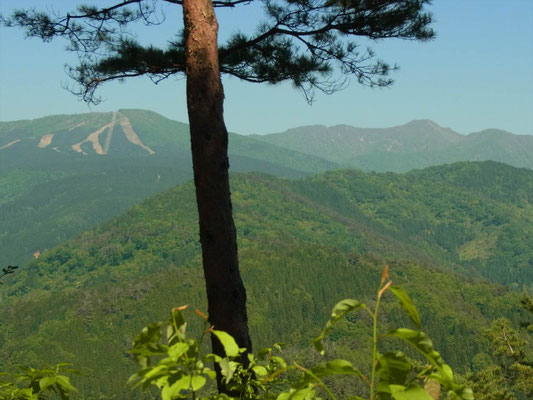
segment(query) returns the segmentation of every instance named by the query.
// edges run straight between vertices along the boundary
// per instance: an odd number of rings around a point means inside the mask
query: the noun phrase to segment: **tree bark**
[[[239,272],[236,230],[233,218],[229,181],[228,142],[228,135],[223,116],[223,104],[224,96],[219,67],[217,39],[218,25],[211,0],[183,0],[183,6],[186,46],[187,103],[190,129],[194,177],[199,218],[200,238],[208,304],[209,321],[219,330],[225,331],[233,336],[239,346],[251,351],[251,341],[248,332],[245,289]],[[216,338],[212,338],[213,353],[224,356],[224,350]],[[221,380],[217,379],[220,391],[225,391]],[[247,357],[243,356],[243,362],[247,362]]]

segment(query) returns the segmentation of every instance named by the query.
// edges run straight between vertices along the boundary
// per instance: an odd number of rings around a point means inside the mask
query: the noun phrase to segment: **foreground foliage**
[[[64,400],[68,399],[78,390],[71,384],[70,379],[66,374],[78,373],[78,371],[68,368],[70,364],[61,363],[54,366],[37,369],[30,367],[20,367],[21,373],[14,375],[9,375],[4,373],[0,373],[0,400],[44,400],[55,394]],[[1,380],[2,377],[8,379]]]
[[[208,324],[206,315],[196,310],[203,322],[199,340],[193,339],[187,334],[187,324],[184,313],[187,306],[174,308],[170,321],[150,324],[137,335],[130,352],[142,369],[130,377],[129,385],[146,389],[154,385],[164,400],[185,398],[200,399],[262,399],[291,400],[329,397],[333,400],[344,398],[355,400],[399,400],[474,399],[471,387],[474,391],[476,400],[516,400],[529,398],[533,393],[532,353],[520,330],[532,330],[531,319],[524,320],[517,331],[508,320],[500,317],[485,332],[500,363],[483,368],[479,355],[474,357],[473,364],[482,368],[464,377],[453,373],[451,368],[434,348],[432,342],[424,332],[406,328],[384,329],[379,321],[380,304],[389,292],[394,295],[412,323],[419,328],[421,319],[409,296],[399,286],[392,286],[387,267],[383,272],[376,299],[372,307],[353,299],[346,299],[337,303],[320,335],[312,341],[320,357],[319,361],[286,361],[295,357],[282,349],[283,343],[262,349],[255,355],[247,355],[249,364],[244,366],[240,359],[245,349],[240,349],[232,337]],[[20,367],[22,373],[14,375],[0,374],[0,400],[40,400],[59,397],[66,400],[76,391],[67,375],[79,372],[69,368],[69,364],[59,364],[54,367],[39,369]],[[363,324],[363,328],[371,330],[371,339],[359,354],[369,353],[367,358],[356,357],[358,368],[348,360],[331,357],[331,343],[343,321],[357,318],[358,311],[371,320],[371,325]],[[203,341],[209,335],[214,335],[224,348],[225,357],[207,353]],[[391,340],[400,339],[415,352],[404,354]],[[524,293],[521,304],[526,311],[532,312],[533,299]],[[223,394],[216,393],[214,386],[217,368],[221,373],[219,381]],[[158,398],[153,391],[140,398]],[[413,358],[417,353],[425,361],[418,361]],[[115,394],[110,393],[102,398],[115,398]],[[128,398],[138,398],[132,392]],[[355,335],[349,339],[358,342]],[[107,360],[102,359],[100,364],[105,365]],[[387,308],[393,304],[385,303]],[[215,370],[210,367],[214,362]]]
[[[281,357],[273,354],[273,348],[260,349],[257,357],[248,353],[249,365],[245,366],[238,359],[245,349],[239,348],[234,339],[226,333],[209,326],[206,315],[196,311],[205,321],[203,332],[199,340],[186,337],[187,324],[183,312],[187,306],[174,308],[170,322],[150,324],[137,336],[131,351],[142,369],[130,378],[130,382],[145,389],[154,384],[161,391],[162,400],[190,398],[211,399],[225,398],[294,400],[301,399],[311,400],[326,395],[335,400],[336,396],[324,381],[328,376],[347,375],[362,380],[367,386],[367,398],[373,400],[430,400],[439,398],[441,389],[448,399],[474,400],[472,391],[455,381],[452,370],[433,347],[432,340],[423,332],[405,328],[395,329],[383,334],[378,333],[378,314],[381,297],[387,290],[393,293],[416,326],[420,327],[420,317],[410,298],[401,288],[391,285],[386,266],[379,286],[374,311],[361,302],[351,299],[342,300],[333,308],[331,316],[319,337],[312,341],[319,354],[325,355],[323,343],[335,324],[349,313],[359,310],[365,310],[373,320],[373,342],[371,348],[372,360],[369,377],[349,361],[338,359],[319,363],[307,368],[295,362],[290,364]],[[386,338],[401,339],[423,356],[427,363],[421,371],[415,371],[411,360],[401,351],[391,351],[381,354],[377,343]],[[207,333],[216,336],[225,349],[226,358],[210,353],[202,355],[200,351],[202,341]],[[208,380],[214,380],[217,374],[208,365],[213,362],[220,372],[219,383],[223,394],[210,394],[204,390]],[[352,400],[364,400],[359,396],[352,396]],[[292,372],[292,380],[286,377]],[[274,348],[280,349],[279,343]]]

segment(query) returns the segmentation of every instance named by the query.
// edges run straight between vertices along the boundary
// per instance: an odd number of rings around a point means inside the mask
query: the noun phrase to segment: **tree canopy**
[[[214,7],[244,7],[260,2],[264,9],[264,20],[259,23],[254,34],[235,33],[219,46],[220,72],[250,82],[274,84],[289,80],[311,100],[315,89],[329,93],[344,87],[353,76],[362,85],[386,87],[393,82],[388,73],[398,67],[378,59],[371,48],[365,48],[353,38],[363,37],[373,40],[395,38],[426,41],[433,38],[435,34],[429,26],[433,17],[423,9],[431,0],[224,0],[212,2]],[[125,0],[105,8],[86,5],[77,6],[76,12],[63,14],[21,9],[2,20],[5,25],[24,27],[27,35],[49,41],[55,37],[65,37],[69,43],[67,49],[78,53],[80,64],[69,69],[70,76],[80,85],[75,91],[86,101],[96,103],[100,101],[94,91],[106,81],[145,75],[156,81],[185,72],[186,66],[184,30],[169,40],[168,48],[159,48],[152,45],[143,46],[127,27],[132,23],[141,22],[147,25],[156,25],[162,22],[157,3],[183,4],[182,0]]]

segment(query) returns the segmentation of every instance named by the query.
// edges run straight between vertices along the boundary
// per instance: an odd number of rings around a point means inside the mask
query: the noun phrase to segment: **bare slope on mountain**
[[[18,165],[24,165],[24,162],[47,157],[52,151],[69,154],[74,153],[87,156],[138,157],[149,155],[182,153],[190,150],[190,143],[188,125],[165,118],[153,112],[142,110],[120,110],[116,112],[58,116],[54,116],[28,121],[0,122],[0,148],[3,160],[9,160]],[[337,167],[335,163],[316,157],[296,152],[237,134],[230,134],[230,155],[248,158],[292,170],[294,175],[319,172]],[[0,162],[0,168],[8,168],[8,162]]]
[[[417,120],[404,125],[388,128],[371,129],[340,125],[329,127],[317,125],[295,128],[281,133],[252,137],[266,142],[323,158],[341,164],[366,170],[404,172],[412,169],[460,161],[478,161],[489,160],[501,162],[514,166],[533,169],[533,136],[525,135],[515,135],[504,131],[493,129],[465,136],[457,133],[448,128],[444,128],[429,120]]]

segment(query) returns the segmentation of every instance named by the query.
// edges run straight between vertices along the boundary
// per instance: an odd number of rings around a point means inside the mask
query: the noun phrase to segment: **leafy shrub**
[[[129,383],[146,389],[154,384],[159,389],[163,400],[191,398],[196,399],[244,399],[312,400],[324,395],[337,399],[323,379],[341,375],[360,379],[368,386],[369,400],[434,400],[443,396],[449,399],[473,400],[473,391],[456,382],[451,369],[434,348],[429,337],[423,332],[400,327],[383,334],[378,333],[378,314],[381,297],[388,291],[394,294],[415,325],[420,327],[420,317],[410,298],[401,288],[392,285],[385,267],[377,293],[376,304],[373,311],[361,302],[351,299],[342,300],[335,306],[320,336],[313,340],[314,348],[324,355],[323,341],[334,327],[335,323],[350,313],[361,310],[368,313],[373,321],[373,338],[371,374],[366,376],[349,361],[341,359],[322,362],[307,368],[296,363],[288,363],[280,355],[274,355],[274,349],[282,350],[279,345],[260,350],[256,356],[239,347],[231,336],[210,326],[205,315],[197,309],[196,313],[204,319],[204,330],[199,340],[186,337],[187,324],[183,312],[187,306],[173,309],[170,321],[150,324],[137,336],[131,351],[141,368],[138,372],[131,377]],[[401,351],[379,352],[378,345],[383,338],[401,339],[413,348],[426,359],[427,365],[414,369],[414,362],[408,359]],[[200,350],[202,342],[209,333],[220,341],[226,353],[225,357],[209,353],[202,355]],[[208,383],[217,380],[217,373],[209,367],[213,362],[218,372],[218,383],[225,393],[216,393]],[[364,400],[363,397],[355,396],[350,400]]]
[[[69,368],[70,364],[58,364],[53,367],[47,367],[40,369],[35,369],[31,367],[20,367],[22,373],[12,376],[1,372],[0,376],[8,377],[8,380],[0,381],[0,400],[44,400],[55,394],[64,400],[69,399],[72,393],[77,392],[69,378],[63,373],[77,373],[77,371]]]

